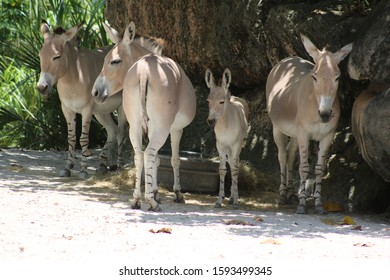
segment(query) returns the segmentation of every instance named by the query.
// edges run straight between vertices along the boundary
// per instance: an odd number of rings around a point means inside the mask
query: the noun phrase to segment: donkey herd
[[[80,142],[82,148],[81,177],[88,177],[86,158],[91,154],[88,149],[90,124],[93,114],[107,131],[107,139],[100,156],[100,165],[97,172],[103,173],[107,172],[109,153],[117,140],[118,150],[118,166],[123,167],[123,146],[127,124],[129,124],[129,136],[134,152],[134,162],[136,170],[136,183],[131,207],[138,210],[141,206],[141,177],[144,169],[145,176],[145,199],[152,211],[160,211],[157,178],[157,172],[159,164],[158,152],[170,134],[172,155],[171,160],[174,176],[174,202],[185,202],[180,185],[180,166],[179,147],[183,129],[191,123],[196,113],[196,95],[191,82],[179,64],[171,59],[162,55],[162,48],[156,40],[135,36],[135,26],[133,22],[126,26],[123,37],[114,29],[104,24],[105,31],[115,45],[92,50],[79,47],[76,36],[81,25],[65,30],[59,28],[52,32],[45,21],[41,26],[44,43],[39,53],[41,70],[37,88],[42,95],[47,96],[56,84],[68,130],[68,157],[65,168],[60,172],[60,176],[69,177],[75,164],[76,130],[76,114],[82,114],[82,127]],[[340,73],[338,65],[352,50],[352,43],[333,53],[324,49],[320,50],[305,36],[301,35],[302,43],[315,63],[296,57],[285,58],[273,67],[266,82],[266,102],[268,113],[273,125],[273,137],[278,149],[278,157],[280,168],[279,204],[298,204],[297,213],[306,214],[306,187],[309,170],[308,157],[308,146],[311,139],[319,141],[318,159],[315,169],[315,187],[314,192],[315,212],[325,213],[321,201],[321,183],[324,172],[328,150],[334,135],[340,114],[340,106],[337,92]],[[209,110],[207,122],[214,129],[220,161],[219,169],[220,185],[216,207],[221,207],[225,196],[224,185],[227,161],[231,169],[232,181],[230,202],[234,208],[238,207],[238,187],[239,158],[248,129],[248,104],[244,99],[230,95],[229,88],[232,78],[230,69],[226,68],[222,75],[221,85],[217,84],[210,69],[205,71],[205,82],[210,91],[207,99]],[[300,160],[299,169],[300,183],[297,193],[292,185],[293,164],[298,151]],[[118,122],[114,122],[110,112],[118,111]],[[142,140],[146,135],[149,143],[143,151]]]

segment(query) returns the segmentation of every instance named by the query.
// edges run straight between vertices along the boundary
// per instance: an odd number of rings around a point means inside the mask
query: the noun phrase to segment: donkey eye
[[[225,101],[219,101],[219,105],[220,103],[221,105],[225,103]]]
[[[119,59],[114,59],[116,60],[111,61],[111,65],[115,65],[120,63],[123,61]]]
[[[314,81],[317,81],[317,78],[313,75],[310,76],[312,77]]]
[[[53,61],[54,61],[61,58],[61,55],[56,55],[58,56],[53,57]]]
[[[341,76],[337,76],[335,80],[337,83],[339,81],[340,77]]]

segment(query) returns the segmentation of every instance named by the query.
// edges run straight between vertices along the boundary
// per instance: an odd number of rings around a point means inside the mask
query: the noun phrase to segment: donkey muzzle
[[[322,123],[326,123],[330,121],[332,117],[332,110],[330,109],[328,110],[318,110],[318,113],[320,117]]]
[[[49,95],[50,91],[50,86],[46,83],[41,83],[37,85],[37,89],[40,94],[45,97],[47,97]]]
[[[216,121],[215,119],[207,119],[207,123],[210,127],[214,128],[212,127],[215,127]]]

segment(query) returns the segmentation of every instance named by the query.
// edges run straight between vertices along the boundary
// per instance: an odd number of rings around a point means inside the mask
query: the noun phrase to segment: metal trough
[[[180,181],[182,192],[203,193],[207,193],[209,194],[217,192],[219,184],[219,175],[218,171],[219,167],[219,162],[203,156],[199,153],[188,151],[180,151]],[[159,150],[160,165],[158,171],[158,181],[162,184],[167,185],[168,189],[172,191],[173,185],[173,170],[171,164],[171,151],[165,150]]]

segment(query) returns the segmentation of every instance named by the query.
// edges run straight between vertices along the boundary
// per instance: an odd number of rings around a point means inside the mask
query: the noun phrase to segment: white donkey
[[[339,62],[345,58],[352,49],[352,44],[348,44],[335,53],[324,50],[320,51],[307,37],[301,35],[302,42],[306,50],[314,60],[315,64],[298,57],[289,57],[276,64],[269,74],[266,85],[266,94],[267,110],[273,125],[273,136],[278,149],[278,154],[281,176],[280,195],[279,204],[291,203],[296,197],[292,183],[293,164],[296,157],[296,153],[299,147],[300,165],[299,164],[300,182],[298,193],[299,202],[296,213],[306,213],[306,183],[309,173],[308,153],[309,139],[319,140],[319,147],[317,163],[315,167],[315,186],[314,195],[316,212],[325,213],[321,201],[321,190],[322,178],[325,172],[327,153],[332,142],[340,114],[340,105],[337,93],[340,71],[338,67]]]
[[[103,125],[107,132],[107,140],[100,156],[101,163],[98,171],[103,172],[107,172],[108,160],[107,150],[111,151],[113,143],[117,137],[118,147],[118,166],[123,166],[122,151],[124,139],[124,133],[127,123],[121,106],[122,102],[121,92],[109,99],[104,105],[96,104],[90,93],[94,82],[103,64],[105,54],[109,51],[110,47],[102,48],[94,50],[89,50],[78,47],[74,39],[81,25],[76,26],[66,31],[61,29],[58,33],[51,34],[49,28],[48,24],[44,22],[41,26],[41,30],[44,40],[43,48],[39,51],[41,70],[40,77],[37,86],[40,93],[44,96],[48,96],[52,88],[56,83],[63,114],[67,122],[68,140],[68,158],[66,166],[61,172],[59,176],[69,177],[71,174],[70,170],[74,167],[75,161],[76,131],[76,113],[82,114],[82,130],[80,138],[80,144],[82,148],[81,175],[84,179],[87,175],[87,167],[86,158],[90,153],[88,149],[89,141],[89,130],[93,113],[98,121]],[[110,113],[118,108],[118,126],[113,120]]]
[[[139,209],[141,196],[141,173],[145,166],[145,199],[150,206],[150,210],[156,211],[160,210],[158,201],[157,170],[159,163],[158,152],[170,134],[172,153],[171,163],[174,171],[174,182],[175,202],[184,202],[180,187],[179,170],[180,165],[179,146],[183,129],[192,122],[196,112],[196,98],[193,86],[181,67],[174,61],[166,57],[156,54],[145,55],[136,61],[145,51],[134,45],[135,26],[132,21],[126,28],[123,38],[120,38],[115,30],[106,28],[111,38],[116,44],[106,57],[102,71],[95,83],[92,92],[98,102],[102,102],[123,88],[123,104],[125,113],[130,126],[130,139],[134,149],[134,159],[136,170],[136,184],[133,196],[132,209]],[[142,139],[143,133],[147,133],[149,142],[144,152],[142,150]]]
[[[234,208],[238,208],[238,185],[239,163],[239,156],[247,133],[248,125],[248,113],[249,111],[247,102],[243,99],[231,95],[229,89],[231,78],[231,73],[227,67],[222,76],[222,82],[221,86],[217,86],[216,82],[210,69],[206,69],[205,78],[206,84],[211,89],[207,99],[209,108],[209,113],[207,121],[210,126],[213,127],[216,135],[216,144],[220,159],[219,171],[220,179],[219,197],[215,205],[217,208],[221,207],[225,194],[224,189],[225,187],[224,182],[227,171],[226,166],[226,161],[228,161],[231,171],[232,181],[230,203],[232,203]]]

